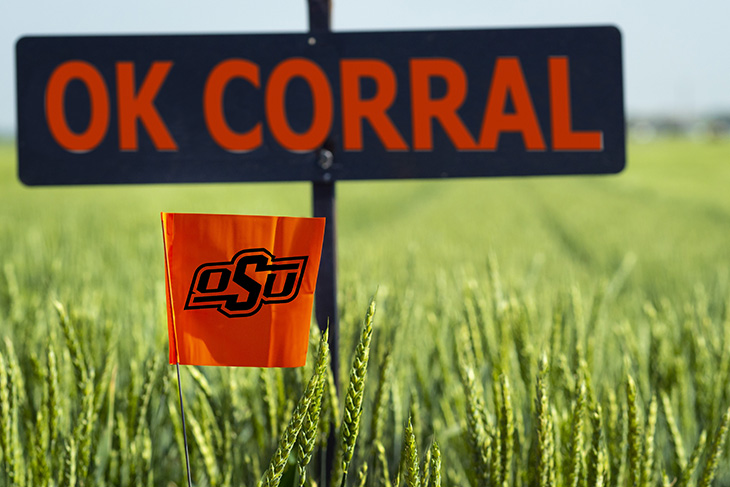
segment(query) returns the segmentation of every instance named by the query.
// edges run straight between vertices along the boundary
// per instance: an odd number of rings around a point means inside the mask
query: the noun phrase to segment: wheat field
[[[468,180],[337,183],[341,376],[335,380],[328,366],[331,353],[313,325],[307,366],[300,369],[181,368],[193,484],[198,486],[315,485],[378,486],[487,486],[624,487],[730,485],[728,437],[730,392],[730,141],[668,140],[630,144],[627,170],[617,176]],[[27,188],[17,182],[13,145],[0,143],[0,400],[0,486],[187,485],[175,368],[168,365],[160,211],[309,216],[310,187],[303,183],[101,187]],[[327,452],[335,452],[332,470],[325,469]]]

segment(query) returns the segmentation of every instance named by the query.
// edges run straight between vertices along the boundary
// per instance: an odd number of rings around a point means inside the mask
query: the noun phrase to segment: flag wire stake
[[[179,362],[179,349],[177,337],[177,331],[174,312],[171,317],[175,350],[175,362],[177,374],[178,387],[181,412],[181,420],[183,432],[186,465],[187,481],[188,487],[192,487],[189,456],[183,400]],[[167,229],[167,220],[168,214],[161,212],[161,218],[163,233],[163,241],[165,248],[165,264],[167,291],[170,307],[174,310],[173,298],[170,286],[172,281],[170,273],[170,268],[168,260]]]
[[[178,385],[179,395],[181,410],[181,418],[185,451],[185,455],[187,476],[188,487],[192,487],[190,467],[188,446],[186,430],[186,424],[183,403],[183,398],[181,384],[181,378],[180,374],[179,361],[177,361],[176,364]]]

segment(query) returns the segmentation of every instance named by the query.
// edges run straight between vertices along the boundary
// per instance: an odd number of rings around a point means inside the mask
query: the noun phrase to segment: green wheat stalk
[[[596,476],[595,487],[603,487],[607,482],[607,475],[606,475],[609,470],[609,465],[606,459],[606,455],[605,450],[601,449],[599,452],[597,468],[596,472]],[[589,484],[585,484],[588,486]]]
[[[381,439],[384,422],[383,412],[385,408],[386,398],[387,400],[386,391],[391,365],[391,352],[390,348],[385,354],[380,364],[379,373],[379,378],[373,402],[373,407],[371,416],[370,433],[370,440],[373,444],[377,441]]]
[[[389,476],[389,465],[385,449],[381,442],[376,440],[374,444],[374,448],[376,455],[375,462],[378,474],[376,482],[376,487],[392,487]]]
[[[141,458],[142,462],[141,477],[141,481],[140,485],[144,485],[146,487],[154,487],[154,474],[152,462],[152,441],[150,435],[149,428],[145,427],[141,442]]]
[[[518,310],[517,315],[513,321],[513,338],[518,359],[518,363],[520,371],[520,376],[526,388],[530,386],[533,375],[533,361],[534,353],[532,345],[528,336],[528,328],[527,330],[528,316],[526,310]],[[517,309],[519,305],[515,304],[514,308]]]
[[[11,415],[12,419],[11,442],[10,446],[14,469],[12,478],[14,485],[21,487],[25,486],[26,475],[25,460],[20,438],[20,429],[19,411],[21,403],[21,396],[20,387],[22,384],[22,375],[18,365],[11,354],[9,364],[10,366],[9,373],[12,377],[11,400]]]
[[[220,477],[220,471],[217,460],[215,456],[215,452],[212,435],[210,433],[208,428],[204,428],[192,412],[188,412],[186,415],[186,421],[190,426],[191,433],[195,439],[202,457],[208,479],[211,486],[218,486]]]
[[[408,413],[410,421],[412,426],[413,432],[416,438],[420,437],[422,432],[422,425],[420,413],[422,407],[419,401],[418,391],[413,387],[410,394],[410,404]]]
[[[182,462],[186,455],[181,418],[178,409],[178,404],[176,395],[172,394],[167,394],[167,407],[170,418],[170,421],[173,427],[173,435],[177,449],[180,461]],[[186,482],[184,479],[181,484]]]
[[[49,344],[47,351],[47,371],[46,378],[48,393],[47,401],[48,417],[49,450],[51,453],[55,452],[55,447],[59,432],[59,425],[60,407],[58,369],[55,353]],[[55,455],[51,455],[51,468],[53,469],[58,465],[54,461]]]
[[[88,373],[88,369],[84,359],[85,355],[81,348],[76,331],[70,320],[66,311],[62,304],[58,301],[54,301],[54,305],[58,314],[59,320],[65,339],[66,346],[70,354],[79,389],[79,392],[83,394],[84,381],[85,381]]]
[[[366,487],[368,476],[368,467],[367,463],[363,463],[361,467],[358,471],[358,476],[357,487]]]
[[[710,487],[719,463],[727,437],[728,429],[730,425],[730,407],[725,413],[714,437],[697,487]]]
[[[698,466],[701,455],[705,448],[707,436],[706,430],[703,430],[690,456],[685,469],[681,473],[677,487],[686,487],[690,485],[690,481]]]
[[[572,421],[570,443],[570,455],[568,461],[566,487],[577,487],[580,479],[580,471],[582,466],[584,415],[587,394],[585,381],[581,375],[576,385],[576,389],[574,395],[574,405],[572,413]]]
[[[335,385],[333,372],[331,367],[328,367],[325,374],[323,400],[322,408],[324,412],[320,413],[328,420],[323,420],[319,422],[319,439],[321,447],[324,448],[327,442],[331,423],[335,429],[339,428],[341,422],[339,400],[337,393],[337,389]]]
[[[76,462],[77,452],[74,438],[69,438],[66,442],[66,452],[62,482],[60,483],[60,487],[76,487],[77,478],[76,475]]]
[[[491,433],[492,438],[491,453],[489,457],[489,463],[490,487],[501,487],[503,482],[502,457],[502,449],[504,448],[503,433],[504,424],[502,414],[503,410],[501,405],[502,401],[501,383],[494,370],[492,381],[492,392],[496,416],[496,425]]]
[[[96,466],[95,479],[97,484],[102,484],[102,477],[108,466],[114,453],[112,448],[114,425],[115,404],[116,396],[116,390],[117,366],[115,365],[112,370],[111,376],[108,379],[109,384],[106,393],[107,397],[106,424],[106,428],[103,438],[96,447],[97,452],[100,450],[107,452],[107,456],[102,459],[97,459]],[[102,414],[100,409],[97,405],[96,410],[96,416],[97,418]]]
[[[603,453],[601,447],[602,436],[603,430],[600,404],[594,403],[589,412],[592,432],[590,448],[588,452],[586,480],[588,486],[594,486],[599,484],[602,480]]]
[[[81,405],[81,409],[73,434],[77,451],[77,459],[76,474],[80,480],[86,479],[91,460],[92,446],[92,434],[94,427],[93,412],[94,414],[94,376],[93,371],[85,376],[85,380],[82,386]]]
[[[426,452],[426,453],[420,468],[421,476],[420,482],[423,487],[426,487],[430,482],[431,465],[432,457],[432,450],[430,447]]]
[[[341,480],[341,485],[345,485],[349,467],[352,458],[360,424],[360,417],[362,412],[363,392],[366,378],[372,332],[372,322],[375,311],[375,301],[371,300],[364,322],[360,339],[353,360],[348,388],[345,398],[345,405],[343,419],[341,426],[340,463],[342,475]]]
[[[259,383],[261,396],[263,400],[264,408],[269,427],[269,433],[270,437],[274,438],[278,437],[278,423],[277,406],[273,389],[270,369],[260,368]]]
[[[315,394],[320,377],[315,370],[306,387],[304,393],[300,398],[293,412],[290,420],[279,442],[276,450],[262,478],[258,484],[262,487],[278,487],[290,454],[295,444],[310,405],[314,399]],[[318,363],[318,369],[326,371],[327,367],[320,368]],[[324,350],[321,353],[324,361]]]
[[[490,462],[489,458],[490,454],[490,440],[484,422],[483,403],[476,387],[474,373],[470,367],[464,366],[463,371],[460,375],[466,398],[467,428],[467,433],[473,456],[473,467],[476,475],[477,483],[484,486],[488,485],[490,472],[489,467]]]
[[[673,487],[675,483],[675,480],[670,480],[670,478],[667,474],[666,471],[662,470],[662,487]]]
[[[649,487],[653,484],[652,480],[654,463],[654,447],[657,417],[657,413],[658,405],[656,396],[653,396],[649,406],[649,410],[646,422],[645,432],[644,455],[644,465],[642,475],[642,486]]]
[[[108,351],[108,356],[105,362],[105,365],[96,387],[94,389],[94,411],[92,421],[96,422],[104,405],[105,396],[110,393],[110,391],[114,389],[114,381],[115,381],[118,368],[116,350]]]
[[[557,486],[560,473],[559,469],[561,467],[557,453],[558,447],[559,434],[556,428],[557,413],[555,407],[551,405],[550,410],[549,432],[550,442],[548,476],[548,484],[552,486]]]
[[[116,426],[115,430],[118,443],[118,477],[117,479],[120,484],[124,485],[128,485],[129,481],[129,465],[130,451],[131,447],[128,434],[128,429],[125,415],[119,410],[116,415]]]
[[[314,373],[317,378],[313,399],[307,411],[297,439],[297,463],[299,475],[299,487],[304,487],[307,477],[307,466],[311,460],[316,442],[325,382],[326,370],[328,365],[329,351],[328,342],[329,330],[327,329],[320,337],[318,356],[314,370]]]
[[[2,448],[3,462],[5,469],[5,474],[7,478],[12,479],[15,471],[14,458],[11,448],[11,433],[13,426],[11,409],[11,405],[9,371],[2,353],[0,353],[0,447]]]
[[[191,377],[195,382],[200,390],[202,391],[209,403],[214,404],[215,398],[212,388],[208,380],[205,376],[199,369],[194,366],[186,367],[186,368]]]
[[[628,375],[626,388],[627,392],[628,416],[628,450],[630,486],[637,487],[641,486],[641,478],[643,469],[642,452],[642,437],[643,433],[639,417],[639,409],[636,385],[631,375]]]
[[[404,451],[405,479],[407,487],[421,487],[421,482],[418,455],[415,436],[413,429],[411,418],[409,417],[405,430],[404,447]]]
[[[680,472],[686,468],[687,460],[682,437],[676,422],[670,400],[666,392],[662,391],[660,396],[665,419],[669,432],[669,439],[672,446],[675,464]]]
[[[609,461],[610,466],[609,471],[609,476],[613,486],[619,485],[620,481],[623,476],[625,464],[624,459],[627,446],[627,437],[626,432],[627,414],[620,414],[620,409],[614,390],[608,390],[608,429],[607,442]],[[626,411],[625,403],[622,402],[621,410]]]
[[[500,470],[501,475],[499,484],[500,486],[506,482],[511,485],[512,458],[514,449],[514,421],[511,392],[509,380],[505,374],[500,374],[500,394],[501,398],[500,405],[500,437],[501,441],[500,456],[501,465]]]
[[[435,439],[432,443],[430,450],[430,461],[428,467],[428,474],[427,478],[428,480],[424,485],[424,487],[441,487],[441,477],[442,461],[440,448],[437,441]]]
[[[37,485],[40,487],[45,487],[49,486],[51,479],[51,474],[50,467],[47,460],[46,449],[44,445],[47,441],[45,426],[45,419],[43,415],[43,409],[39,409],[36,414],[35,429],[32,433],[31,441],[32,441],[31,447],[32,451],[30,452],[32,456],[31,463],[31,470],[33,477],[33,482],[28,481],[28,485]]]
[[[540,358],[538,365],[539,366],[536,385],[535,409],[537,424],[537,454],[538,458],[537,473],[538,487],[552,487],[552,483],[550,483],[550,467],[552,435],[550,423],[551,419],[550,415],[548,399],[548,363],[546,355],[543,353]]]

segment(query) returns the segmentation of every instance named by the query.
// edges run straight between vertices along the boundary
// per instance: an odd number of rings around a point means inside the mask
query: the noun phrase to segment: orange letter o
[[[283,148],[292,151],[311,151],[320,148],[330,132],[333,116],[333,108],[332,91],[328,80],[325,74],[317,64],[309,60],[301,58],[292,58],[283,61],[276,66],[270,75],[266,90],[265,103],[268,125],[274,137]],[[293,77],[300,77],[306,81],[312,93],[313,101],[313,117],[309,129],[303,133],[295,132],[289,124],[286,113],[285,100],[286,90]]]
[[[51,134],[59,145],[68,151],[75,152],[87,152],[93,150],[100,144],[107,132],[110,112],[107,87],[102,76],[94,66],[84,61],[67,61],[56,68],[49,79],[46,89],[45,104],[46,118]],[[65,93],[69,82],[76,79],[84,83],[88,91],[90,99],[90,121],[84,132],[78,133],[73,132],[68,125],[65,110]]]

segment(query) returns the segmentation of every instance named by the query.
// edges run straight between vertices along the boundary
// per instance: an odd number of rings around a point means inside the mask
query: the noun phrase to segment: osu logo
[[[241,250],[234,255],[230,262],[208,263],[200,265],[195,271],[184,309],[214,308],[227,317],[244,317],[253,315],[259,311],[263,304],[286,303],[295,299],[299,291],[307,260],[307,256],[299,257],[276,258],[265,248]]]

